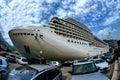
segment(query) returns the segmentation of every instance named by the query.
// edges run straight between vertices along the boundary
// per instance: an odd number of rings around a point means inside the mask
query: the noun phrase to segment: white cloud
[[[75,6],[79,8],[78,9],[81,7],[84,7],[86,3],[87,3],[92,0],[77,0],[75,5],[77,5]]]
[[[110,17],[106,18],[106,21],[104,23],[105,26],[113,23],[117,20],[120,19],[120,17],[118,13],[114,13],[116,14]]]
[[[51,4],[51,3],[55,2],[56,3],[60,2],[60,0],[45,0],[46,2]]]
[[[0,17],[1,26],[2,27],[5,34],[4,33],[4,38],[8,40],[6,41],[9,41],[8,31],[11,29],[16,26],[29,24],[29,25],[31,24],[32,26],[33,22],[40,25],[40,24],[44,24],[42,23],[46,21],[44,21],[40,23],[39,23],[39,21],[41,17],[38,17],[41,15],[37,12],[39,12],[39,7],[41,6],[37,6],[40,4],[31,2],[35,0],[28,0],[30,1],[24,0],[15,0],[11,1],[8,5],[5,5],[5,2],[2,0],[3,2],[4,3],[0,3],[1,6],[2,4],[3,8],[2,8],[0,13],[1,19]]]
[[[59,17],[63,17],[67,16],[67,11],[61,8],[60,7],[57,11],[56,9],[56,12]]]
[[[117,20],[120,19],[120,9],[119,11],[120,7],[120,3],[119,5],[120,1],[120,0],[115,0],[117,1],[112,0],[110,1],[105,1],[105,4],[107,4],[103,7],[107,6],[105,7],[108,9],[105,9],[104,7],[104,11],[108,11],[108,12],[105,19],[104,26],[109,25],[113,23]]]
[[[87,22],[88,27],[95,27],[99,25],[100,23],[102,26],[107,25],[108,25],[112,23],[118,19],[120,18],[119,16],[120,12],[119,10],[120,6],[120,1],[118,0],[117,1],[117,2],[112,1],[100,0],[12,0],[7,4],[6,5],[6,0],[1,0],[0,3],[0,17],[1,15],[0,22],[1,22],[0,24],[3,29],[6,32],[5,37],[8,37],[8,32],[12,27],[20,25],[33,24],[42,25],[48,22],[51,18],[55,16],[60,17],[70,17],[79,19],[76,21],[82,21],[84,25],[84,22]],[[105,19],[104,25],[102,24],[101,24]],[[100,31],[99,34],[101,34],[104,32]],[[102,22],[96,22],[100,20],[102,20]],[[100,8],[98,7],[101,6]],[[110,10],[112,11],[109,11]],[[109,15],[106,15],[107,14]]]
[[[71,7],[72,9],[70,10],[74,10],[76,16],[77,15],[82,15],[80,16],[85,15],[89,12],[90,8],[89,7],[87,8],[85,7],[87,3],[88,3],[92,0],[77,0],[73,6]]]
[[[113,27],[108,27],[104,28],[104,29],[99,31],[98,34],[99,37],[103,39],[105,39],[112,38],[112,34],[118,30],[111,28]]]

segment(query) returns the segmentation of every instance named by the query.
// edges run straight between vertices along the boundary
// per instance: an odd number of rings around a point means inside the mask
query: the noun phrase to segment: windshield
[[[97,64],[105,62],[104,60],[100,59],[99,60],[95,60],[96,65]]]
[[[21,60],[27,62],[27,59],[23,59]]]
[[[15,69],[14,69],[7,73],[6,78],[6,80],[30,80],[37,72],[38,71],[34,69],[27,66],[21,66],[23,67],[19,67]]]
[[[85,64],[75,65],[73,66],[73,70],[72,74],[82,74],[89,73],[97,71],[97,69],[94,63],[89,63]]]

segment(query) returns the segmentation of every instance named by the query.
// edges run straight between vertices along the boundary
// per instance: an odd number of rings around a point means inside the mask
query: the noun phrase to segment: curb
[[[118,60],[115,60],[115,64],[113,73],[112,78],[111,80],[119,80],[119,67]]]

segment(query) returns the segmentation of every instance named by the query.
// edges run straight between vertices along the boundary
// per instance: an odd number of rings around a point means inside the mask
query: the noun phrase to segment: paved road
[[[20,66],[19,64],[15,63],[9,63],[9,68],[12,69],[17,67]]]
[[[67,72],[72,70],[72,67],[62,67],[61,69],[63,77],[63,80],[69,80],[71,75],[71,74]]]
[[[108,79],[111,79],[113,74],[114,66],[114,62],[110,64],[110,71],[105,72],[102,74],[104,74],[108,77],[110,78]]]

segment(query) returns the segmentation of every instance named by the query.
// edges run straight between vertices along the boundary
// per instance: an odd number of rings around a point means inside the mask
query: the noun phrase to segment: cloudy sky
[[[88,27],[93,33],[96,36],[101,39],[120,39],[120,0],[0,0],[0,32],[1,30],[3,34],[5,39],[8,41],[10,40],[8,35],[8,31],[14,27],[16,26],[25,25],[35,24],[36,25],[42,25],[48,23],[53,16],[54,18],[54,16],[62,18],[63,17],[69,17],[74,19],[82,23]]]

